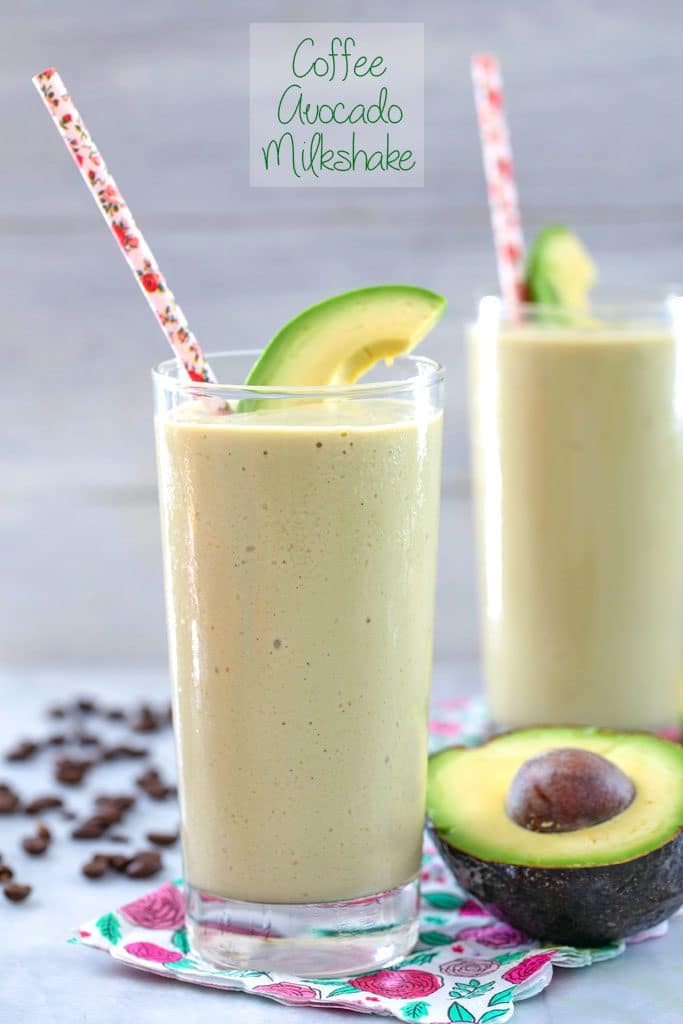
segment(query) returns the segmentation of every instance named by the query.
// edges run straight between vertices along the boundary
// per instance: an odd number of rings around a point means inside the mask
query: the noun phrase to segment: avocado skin
[[[577,947],[595,947],[624,938],[654,926],[670,917],[683,903],[683,831],[679,831],[670,841],[646,854],[628,861],[600,866],[567,868],[537,867],[480,860],[452,846],[432,828],[432,834],[446,864],[462,887],[483,904],[491,904],[500,912],[500,917],[530,936]]]

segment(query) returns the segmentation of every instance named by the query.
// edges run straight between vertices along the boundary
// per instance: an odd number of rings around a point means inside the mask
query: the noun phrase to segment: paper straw
[[[497,58],[490,54],[475,54],[470,61],[483,160],[501,293],[512,316],[519,316],[519,304],[525,299],[524,276],[524,243],[509,133],[505,114],[501,71]]]
[[[70,152],[89,190],[105,219],[157,320],[160,324],[175,354],[188,376],[194,381],[212,383],[217,380],[204,357],[200,346],[141,232],[138,228],[130,210],[92,139],[61,78],[54,68],[49,68],[32,79],[56,125],[57,129]]]

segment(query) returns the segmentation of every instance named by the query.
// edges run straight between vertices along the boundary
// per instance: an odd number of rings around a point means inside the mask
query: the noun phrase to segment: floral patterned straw
[[[502,80],[499,62],[492,54],[475,54],[470,61],[486,181],[501,292],[513,317],[519,317],[519,303],[525,299],[524,278],[524,243],[508,128],[504,110]]]
[[[32,79],[81,173],[83,178],[111,230],[149,305],[167,337],[175,354],[188,376],[194,381],[214,383],[216,379],[182,311],[159,268],[150,248],[136,224],[130,210],[95,146],[89,133],[61,78],[54,68],[49,68]]]

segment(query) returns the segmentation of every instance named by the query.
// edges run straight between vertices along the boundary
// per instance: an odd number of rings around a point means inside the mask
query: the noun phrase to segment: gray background
[[[0,392],[0,662],[4,665],[163,665],[165,651],[148,367],[167,353],[164,342],[31,84],[31,74],[52,63],[61,71],[205,347],[260,345],[287,319],[319,297],[372,282],[412,280],[444,292],[451,302],[447,315],[424,349],[449,364],[449,382],[436,654],[440,662],[476,654],[477,642],[469,502],[462,330],[474,293],[494,283],[495,274],[467,63],[471,50],[495,48],[502,57],[527,235],[549,219],[565,218],[580,231],[595,253],[606,281],[642,287],[679,277],[683,237],[681,5],[676,2],[499,2],[495,0],[275,2],[138,2],[120,0],[106,8],[86,2],[42,3],[0,1],[0,77],[3,117],[0,168]],[[261,20],[424,20],[426,54],[426,186],[422,189],[250,189],[248,167],[248,23]]]

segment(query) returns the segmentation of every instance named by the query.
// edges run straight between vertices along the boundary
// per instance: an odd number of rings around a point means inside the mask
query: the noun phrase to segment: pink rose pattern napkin
[[[581,967],[620,955],[626,946],[623,942],[596,949],[542,946],[499,920],[459,889],[426,836],[422,872],[421,930],[419,943],[413,954],[384,969],[345,979],[317,979],[254,971],[221,970],[200,960],[190,950],[186,933],[181,880],[167,884],[82,926],[70,941],[108,952],[114,959],[129,966],[190,983],[255,994],[288,1004],[329,1006],[430,1024],[469,1022],[476,1024],[507,1021],[513,1014],[514,1002],[537,994],[550,983],[554,966]],[[486,731],[486,711],[480,699],[453,701],[441,706],[429,726],[434,749],[451,742],[479,743]],[[664,934],[667,924],[638,936],[638,940]]]

